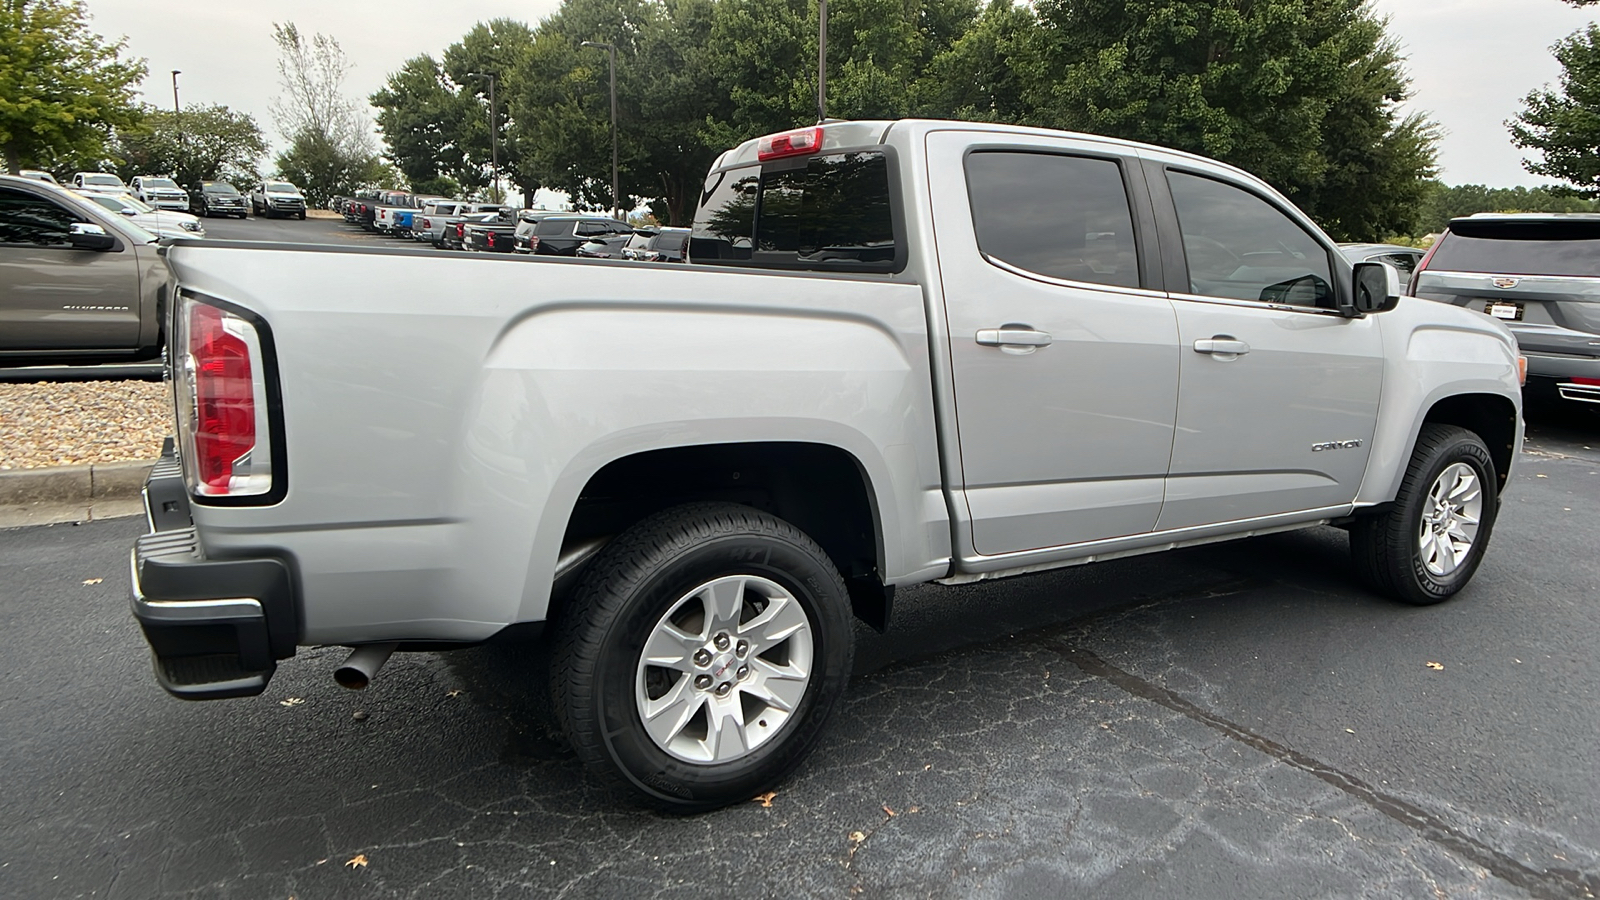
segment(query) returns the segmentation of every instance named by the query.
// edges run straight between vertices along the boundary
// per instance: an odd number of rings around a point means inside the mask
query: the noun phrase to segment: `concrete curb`
[[[107,502],[139,500],[144,480],[156,461],[128,462],[48,467],[0,471],[0,506],[30,506],[38,504],[88,505]]]

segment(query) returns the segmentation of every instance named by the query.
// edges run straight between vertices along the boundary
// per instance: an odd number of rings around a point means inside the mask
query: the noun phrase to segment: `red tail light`
[[[431,228],[431,221],[427,218],[423,218],[421,226],[424,230]]]
[[[1576,384],[1592,386],[1600,386],[1600,378],[1588,377],[1571,377],[1566,380]]]
[[[759,162],[789,157],[815,154],[821,150],[823,135],[823,127],[817,126],[784,133],[762,137],[758,144],[757,155]]]
[[[458,240],[464,239],[464,223],[457,223],[455,230]]]
[[[486,244],[488,248],[493,249],[495,246],[495,233],[491,231],[492,232],[486,232]]]
[[[271,493],[273,484],[268,402],[261,337],[253,323],[218,306],[185,296],[179,311],[180,344],[185,354],[174,368],[179,401],[179,422],[184,444],[180,453],[192,491],[201,498],[248,497]]]

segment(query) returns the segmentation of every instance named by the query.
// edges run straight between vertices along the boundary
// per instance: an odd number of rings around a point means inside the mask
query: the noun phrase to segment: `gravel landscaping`
[[[66,383],[45,382],[24,384],[0,383],[0,470],[66,465],[152,460],[159,457],[162,441],[172,430],[170,387],[164,383],[144,381],[93,381]]]

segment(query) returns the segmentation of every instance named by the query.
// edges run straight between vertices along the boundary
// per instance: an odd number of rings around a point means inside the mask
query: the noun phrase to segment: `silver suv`
[[[1473,309],[1503,321],[1516,337],[1528,362],[1528,391],[1583,402],[1600,403],[1600,214],[1480,214],[1454,219],[1417,268],[1409,291],[1415,296]]]

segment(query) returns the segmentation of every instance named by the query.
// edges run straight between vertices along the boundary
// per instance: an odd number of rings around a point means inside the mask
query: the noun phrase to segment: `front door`
[[[104,251],[77,250],[70,245],[72,224],[90,221],[89,217],[28,191],[0,187],[0,352],[31,353],[60,350],[131,350],[138,344],[140,321],[139,267],[135,250],[123,240],[116,249]]]
[[[973,147],[972,132],[932,132],[928,137],[930,191],[951,352],[963,493],[971,518],[975,553],[994,555],[1151,532],[1157,521],[1172,444],[1178,381],[1177,327],[1171,303],[1159,289],[1153,226],[1137,160],[1120,155],[1120,149],[1086,139],[1078,150],[1060,140],[996,135],[997,145]]]
[[[1163,173],[1180,233],[1188,283],[1169,283],[1178,321],[1181,370],[1176,436],[1159,529],[1165,530],[1339,506],[1353,502],[1365,471],[1377,417],[1384,361],[1376,318],[1346,318],[1336,311],[1334,280],[1349,276],[1332,249],[1268,199],[1234,183],[1169,168]]]

